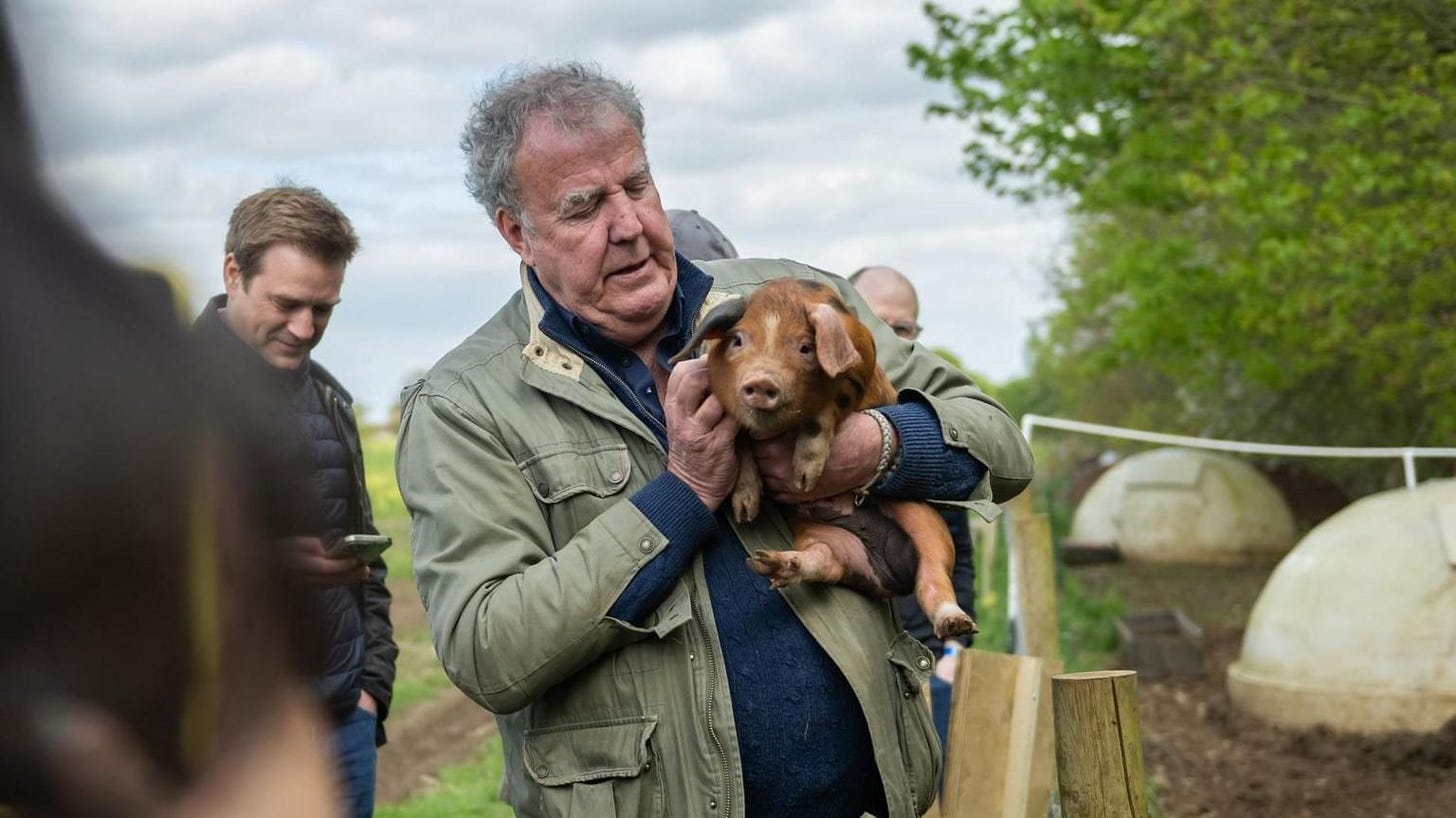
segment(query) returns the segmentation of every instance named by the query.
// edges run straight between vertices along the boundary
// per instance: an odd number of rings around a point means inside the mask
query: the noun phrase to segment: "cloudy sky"
[[[1024,207],[987,195],[957,167],[966,125],[923,117],[924,104],[947,95],[906,68],[905,46],[932,33],[915,0],[806,0],[715,2],[660,0],[490,2],[479,0],[9,0],[9,10],[50,180],[76,215],[117,258],[182,271],[196,305],[221,288],[221,244],[232,205],[283,175],[320,188],[350,215],[363,241],[327,337],[316,353],[378,418],[411,372],[428,366],[493,313],[518,285],[515,257],[464,189],[457,137],[473,92],[510,62],[567,57],[592,60],[639,88],[646,109],[648,152],[665,206],[697,209],[720,226],[744,256],[789,257],[844,274],[871,262],[898,266],[922,289],[924,342],[947,347],[994,381],[1021,373],[1029,322],[1049,309],[1042,275],[1063,244],[1064,219],[1056,206]]]

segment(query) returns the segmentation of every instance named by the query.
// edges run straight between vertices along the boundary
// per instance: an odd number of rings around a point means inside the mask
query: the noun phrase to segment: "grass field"
[[[398,489],[394,471],[394,437],[391,431],[370,430],[364,434],[363,442],[366,476],[377,528],[394,539],[394,546],[385,552],[391,587],[407,588],[413,584],[410,542],[410,521]],[[449,686],[449,682],[438,663],[426,630],[422,627],[397,628],[396,639],[400,649],[392,708],[396,712]]]
[[[395,545],[384,553],[391,577],[400,578],[411,576],[409,537],[409,516],[399,492],[394,469],[394,457],[395,437],[392,429],[363,429],[362,441],[366,478],[376,526],[394,539]]]
[[[502,759],[498,736],[491,736],[473,759],[438,772],[439,784],[427,793],[402,802],[379,806],[375,813],[382,818],[506,818],[513,812],[496,797]],[[394,435],[392,430],[365,430],[363,440],[366,476],[377,528],[393,538],[394,545],[384,553],[391,584],[397,599],[406,599],[417,606],[408,590],[413,584],[409,517],[398,489],[394,471]],[[450,685],[434,653],[427,629],[423,624],[396,627],[395,637],[400,650],[392,708],[393,717],[447,689]]]
[[[374,814],[379,818],[509,818],[514,815],[511,808],[497,799],[497,792],[502,766],[501,750],[498,737],[493,736],[480,751],[478,757],[466,763],[445,768],[439,772],[437,787],[424,795],[395,804],[379,806]]]

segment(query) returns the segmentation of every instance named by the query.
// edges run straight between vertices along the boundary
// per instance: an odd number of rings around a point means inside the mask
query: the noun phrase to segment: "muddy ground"
[[[1114,565],[1074,570],[1092,588],[1116,588],[1131,611],[1178,607],[1205,628],[1205,676],[1192,678],[1139,681],[1139,703],[1147,774],[1153,781],[1159,806],[1168,818],[1409,818],[1456,815],[1456,720],[1436,735],[1397,735],[1378,738],[1339,736],[1327,730],[1293,732],[1273,728],[1232,708],[1225,684],[1225,669],[1238,656],[1244,623],[1267,574],[1268,568],[1222,569]]]
[[[1324,730],[1293,732],[1272,728],[1232,708],[1222,672],[1239,654],[1240,633],[1227,631],[1209,637],[1206,678],[1141,682],[1139,692],[1146,770],[1155,785],[1159,804],[1169,818],[1407,818],[1456,814],[1456,720],[1443,731],[1433,736],[1401,735],[1383,738],[1343,737]]]

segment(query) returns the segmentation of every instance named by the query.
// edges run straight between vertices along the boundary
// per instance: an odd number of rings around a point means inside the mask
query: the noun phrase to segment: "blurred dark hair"
[[[102,708],[129,729],[162,771],[185,780],[270,705],[285,680],[310,671],[306,637],[295,635],[299,612],[277,552],[268,543],[299,512],[286,504],[295,478],[272,447],[263,390],[221,379],[194,351],[168,300],[102,255],[47,199],[35,171],[5,15],[0,13],[0,274],[6,285],[0,304],[0,403],[0,646],[0,804],[47,806],[55,801],[41,741],[45,713],[79,701]]]

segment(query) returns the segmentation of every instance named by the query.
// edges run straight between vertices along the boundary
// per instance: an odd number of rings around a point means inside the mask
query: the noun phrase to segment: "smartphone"
[[[351,557],[357,559],[366,564],[372,561],[392,544],[392,540],[389,536],[372,534],[351,534],[344,537],[329,548],[327,552],[328,556],[337,558],[342,557]]]

